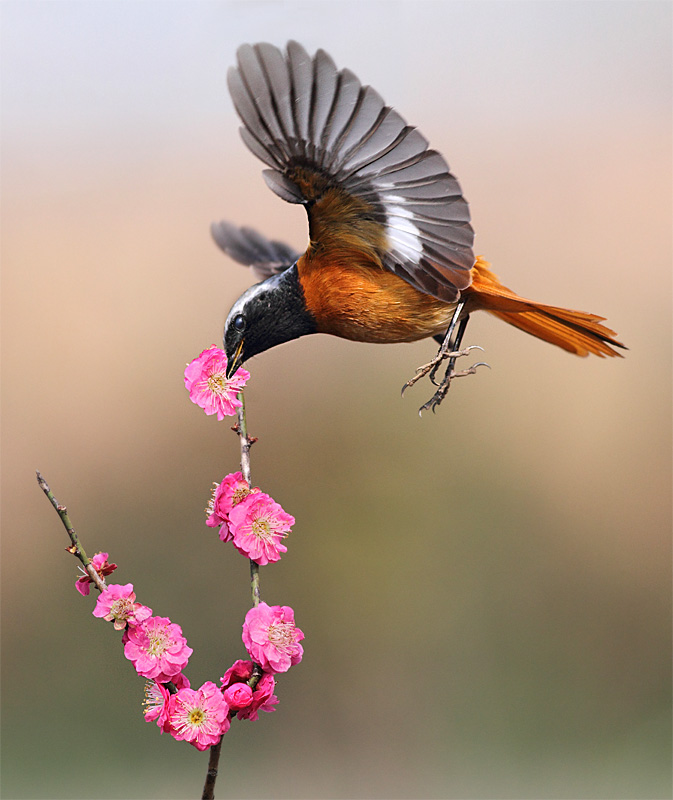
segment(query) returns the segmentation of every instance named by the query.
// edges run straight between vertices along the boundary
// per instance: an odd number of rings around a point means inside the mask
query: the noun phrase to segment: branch
[[[243,392],[239,392],[238,399],[242,402],[237,411],[237,425],[232,428],[239,437],[241,456],[241,472],[249,488],[252,489],[250,463],[250,448],[257,441],[256,437],[249,437],[245,409],[245,401]],[[222,741],[221,737],[219,742],[210,748],[208,768],[202,796],[202,800],[214,800],[214,791],[218,773]],[[253,606],[258,606],[260,601],[259,564],[250,559],[251,589]],[[262,674],[261,668],[256,662],[253,666],[253,672],[247,684],[254,690]]]
[[[235,429],[239,436],[241,452],[241,470],[243,477],[247,483],[249,489],[252,489],[250,466],[250,449],[257,439],[248,437],[247,423],[245,409],[245,401],[243,392],[239,392],[238,398],[242,403],[237,412],[238,421]],[[256,562],[250,560],[252,602],[254,607],[258,606],[260,601],[259,566]]]
[[[214,800],[214,792],[215,784],[218,774],[218,768],[223,737],[222,736],[217,744],[211,746],[207,774],[202,796],[202,800]]]
[[[252,488],[251,482],[250,465],[250,449],[257,439],[248,437],[247,423],[245,409],[245,400],[243,392],[239,392],[238,397],[242,405],[237,409],[237,424],[234,429],[239,436],[241,451],[241,471],[247,483],[249,488]]]
[[[57,512],[66,530],[71,541],[71,547],[67,548],[67,551],[76,556],[81,562],[87,573],[96,587],[101,592],[106,589],[106,585],[105,581],[95,569],[83,548],[69,518],[66,506],[58,503],[46,481],[39,471],[36,471],[37,481],[39,485]]]

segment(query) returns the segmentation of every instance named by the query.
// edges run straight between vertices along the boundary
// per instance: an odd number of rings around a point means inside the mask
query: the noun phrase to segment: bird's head
[[[227,378],[231,377],[242,364],[251,357],[280,344],[317,331],[315,321],[307,309],[295,264],[288,269],[253,286],[244,292],[234,304],[227,317],[224,329],[224,348],[228,361]]]

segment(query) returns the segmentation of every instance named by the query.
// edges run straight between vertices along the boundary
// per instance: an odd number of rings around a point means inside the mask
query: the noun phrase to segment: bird
[[[347,68],[338,69],[331,57],[320,48],[312,57],[300,43],[290,40],[283,51],[270,43],[245,44],[237,49],[237,63],[227,71],[228,88],[242,124],[239,132],[248,149],[267,166],[262,173],[267,186],[284,201],[304,206],[308,217],[309,243],[303,254],[280,241],[267,239],[254,228],[221,221],[213,223],[210,230],[217,245],[234,260],[251,268],[259,281],[237,298],[226,318],[223,338],[229,378],[250,358],[280,344],[317,332],[355,341],[375,343],[405,343],[432,337],[440,346],[435,356],[404,384],[403,391],[427,374],[437,390],[420,411],[438,409],[454,378],[474,373],[483,361],[463,370],[456,369],[457,361],[479,346],[460,348],[470,314],[483,310],[531,335],[579,356],[619,357],[624,346],[598,315],[528,301],[503,285],[484,258],[473,254],[474,234],[467,200],[443,156],[370,86],[364,84]],[[446,370],[440,384],[434,379],[445,361]]]

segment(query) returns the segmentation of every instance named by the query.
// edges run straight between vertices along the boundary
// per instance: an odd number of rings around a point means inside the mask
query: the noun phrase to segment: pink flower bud
[[[224,698],[229,706],[230,710],[238,710],[246,707],[250,705],[253,699],[253,690],[246,683],[236,683],[228,687],[224,692]]]

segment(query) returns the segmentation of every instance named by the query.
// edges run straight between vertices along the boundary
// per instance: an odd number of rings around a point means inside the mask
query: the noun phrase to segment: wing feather
[[[217,245],[234,260],[244,265],[252,268],[259,280],[263,280],[288,268],[296,262],[300,255],[295,250],[282,242],[267,239],[252,228],[246,227],[240,228],[226,221],[221,221],[211,224],[211,233]]]
[[[459,185],[440,153],[430,149],[427,139],[384,101],[372,87],[364,86],[349,69],[338,70],[330,56],[321,49],[312,58],[300,44],[290,41],[285,53],[270,44],[243,45],[238,52],[238,64],[229,73],[229,89],[244,127],[240,131],[247,147],[271,169],[264,172],[268,185],[287,202],[303,202],[308,209],[312,240],[329,232],[331,242],[338,241],[339,213],[350,220],[349,241],[358,236],[369,237],[363,250],[378,252],[378,263],[426,293],[451,302],[471,283],[470,271],[474,263],[469,209]]]
[[[309,125],[313,91],[313,75],[312,60],[304,48],[296,42],[290,41],[287,46],[287,62],[289,69],[289,77],[292,89],[292,109],[295,126],[295,135],[302,151],[306,153],[306,145],[310,142]]]

